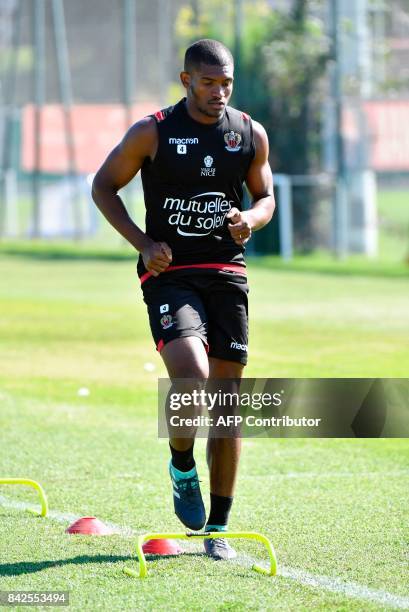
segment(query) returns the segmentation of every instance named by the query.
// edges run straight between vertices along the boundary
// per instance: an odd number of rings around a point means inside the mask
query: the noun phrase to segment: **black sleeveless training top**
[[[152,115],[157,122],[158,138],[158,148],[154,161],[146,158],[141,170],[146,212],[146,234],[155,241],[164,241],[171,247],[173,259],[168,271],[180,266],[213,267],[207,264],[219,264],[228,263],[244,266],[244,248],[235,244],[228,230],[226,214],[233,206],[242,210],[243,184],[255,152],[251,119],[248,115],[228,106],[222,118],[215,124],[203,124],[191,118],[187,111],[184,98],[178,103]],[[151,275],[146,271],[140,254],[138,265],[138,275],[144,279]]]

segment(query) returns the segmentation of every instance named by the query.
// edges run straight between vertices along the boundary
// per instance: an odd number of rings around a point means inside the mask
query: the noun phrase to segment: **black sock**
[[[210,497],[211,503],[210,513],[208,517],[207,524],[210,525],[226,526],[228,523],[228,519],[229,515],[232,505],[233,501],[233,497],[225,497],[210,493]]]
[[[169,444],[172,456],[172,463],[173,467],[183,472],[187,472],[191,470],[195,465],[195,461],[193,455],[194,443],[188,450],[180,451],[173,448],[169,442]]]

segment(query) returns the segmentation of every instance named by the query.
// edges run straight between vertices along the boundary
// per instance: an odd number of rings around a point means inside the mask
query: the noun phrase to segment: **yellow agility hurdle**
[[[48,510],[48,503],[46,495],[44,490],[39,483],[35,481],[30,479],[20,478],[0,478],[0,485],[20,485],[29,486],[37,490],[40,498],[41,508],[41,512],[31,509],[28,511],[36,515],[44,517],[47,516]]]
[[[139,573],[135,570],[131,568],[124,568],[123,572],[130,577],[138,578],[143,578],[147,576],[147,565],[145,555],[142,548],[144,542],[154,539],[180,539],[189,540],[195,538],[201,538],[205,539],[214,538],[219,538],[256,540],[263,544],[266,548],[269,554],[270,568],[266,569],[254,563],[252,569],[259,573],[271,576],[276,575],[277,569],[277,562],[274,549],[268,538],[261,534],[252,532],[205,532],[201,533],[191,532],[186,533],[149,533],[138,536],[136,544],[136,553],[138,557],[139,565]]]

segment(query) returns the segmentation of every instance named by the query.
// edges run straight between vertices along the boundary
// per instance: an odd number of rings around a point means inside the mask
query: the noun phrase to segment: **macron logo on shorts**
[[[241,344],[235,341],[232,341],[229,347],[237,350],[246,351],[246,353],[248,349],[246,344]]]

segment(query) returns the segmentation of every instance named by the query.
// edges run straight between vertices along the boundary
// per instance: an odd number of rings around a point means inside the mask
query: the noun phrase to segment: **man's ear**
[[[188,89],[191,83],[191,76],[188,72],[182,71],[180,74],[180,79],[183,86],[187,89]]]

